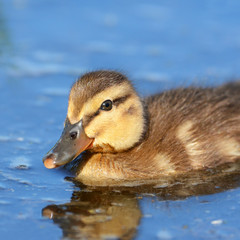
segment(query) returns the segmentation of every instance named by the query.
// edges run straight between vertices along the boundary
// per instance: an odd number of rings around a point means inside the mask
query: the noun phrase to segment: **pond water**
[[[240,178],[238,173],[216,177],[185,176],[167,185],[138,187],[112,188],[91,188],[71,181],[71,173],[64,169],[48,170],[42,165],[42,157],[56,141],[61,133],[66,113],[68,92],[75,79],[84,72],[99,69],[115,69],[124,72],[131,78],[142,95],[146,95],[173,87],[192,84],[215,85],[240,77],[240,2],[236,0],[186,1],[128,0],[77,1],[51,0],[0,0],[0,127],[0,192],[0,235],[2,239],[147,239],[239,239],[240,233],[239,213],[240,209]]]

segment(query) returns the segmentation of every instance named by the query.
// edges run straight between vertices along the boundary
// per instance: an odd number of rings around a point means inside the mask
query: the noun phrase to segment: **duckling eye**
[[[75,131],[73,132],[71,132],[70,135],[71,140],[77,139],[76,138],[78,133]]]
[[[103,102],[100,108],[102,110],[108,111],[112,109],[112,101],[111,100],[107,100]]]

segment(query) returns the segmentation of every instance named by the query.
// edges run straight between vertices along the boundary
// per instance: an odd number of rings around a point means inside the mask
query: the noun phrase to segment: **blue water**
[[[233,188],[217,193],[190,196],[185,198],[164,198],[154,193],[126,193],[117,195],[111,190],[106,196],[93,190],[85,191],[71,182],[63,179],[71,174],[65,170],[48,170],[43,166],[41,158],[57,140],[61,133],[67,109],[68,92],[74,80],[84,72],[99,69],[114,69],[126,73],[133,81],[141,94],[145,95],[173,87],[192,84],[215,85],[240,77],[240,2],[219,0],[188,1],[126,0],[78,1],[48,0],[0,0],[0,127],[0,160],[0,233],[1,239],[68,239],[87,236],[87,232],[104,232],[103,237],[115,239],[122,235],[117,232],[123,222],[133,232],[126,239],[218,239],[239,239],[240,233],[239,213],[240,209],[240,195],[239,184],[235,184]],[[54,215],[51,220],[41,212],[54,203]],[[118,217],[123,221],[120,225],[110,220]],[[81,207],[77,210],[71,206],[80,202]],[[92,213],[101,211],[97,216]],[[76,196],[83,200],[75,200]],[[70,203],[71,208],[66,207]]]

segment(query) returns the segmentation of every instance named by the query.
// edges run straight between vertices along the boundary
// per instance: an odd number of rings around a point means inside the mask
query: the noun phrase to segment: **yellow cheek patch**
[[[124,150],[129,148],[133,146],[140,139],[142,134],[144,130],[145,121],[143,117],[143,109],[141,103],[136,95],[133,95],[117,107],[115,105],[111,111],[101,111],[99,115],[95,117],[85,129],[86,134],[91,138],[95,138],[94,142],[95,146],[103,146],[106,144],[108,144],[118,151]],[[126,114],[126,110],[132,107],[136,110],[130,114]]]

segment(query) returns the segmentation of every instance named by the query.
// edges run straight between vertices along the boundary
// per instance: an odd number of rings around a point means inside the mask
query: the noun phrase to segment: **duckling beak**
[[[68,124],[66,125],[60,138],[53,148],[47,153],[43,159],[43,164],[44,162],[45,167],[50,169],[58,167],[67,163],[71,161],[75,158],[82,152],[92,147],[92,142],[93,144],[94,139],[90,138],[86,135],[82,126],[82,121],[79,122],[75,124]]]

